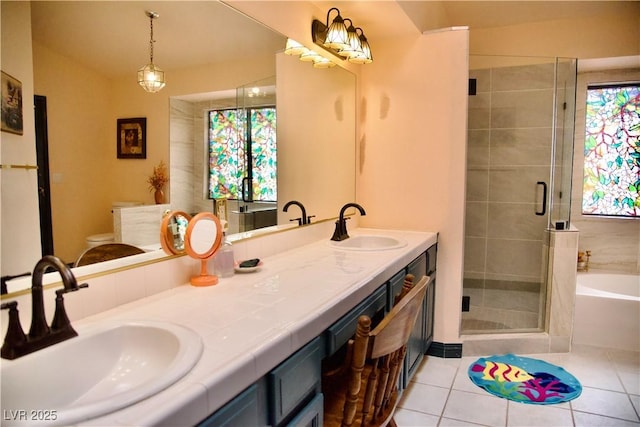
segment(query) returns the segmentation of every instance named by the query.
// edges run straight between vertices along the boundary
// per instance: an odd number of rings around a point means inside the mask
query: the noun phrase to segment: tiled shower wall
[[[469,109],[465,247],[465,278],[541,283],[543,254],[542,248],[547,217],[534,214],[542,208],[537,181],[549,182],[552,136],[552,123],[554,87],[554,64],[533,65],[476,70],[470,70],[470,78],[477,78],[477,95],[469,97]]]
[[[206,137],[206,116],[205,112],[212,109],[235,108],[236,104],[235,98],[218,100],[202,101],[195,101],[172,98],[170,102],[170,177],[170,200],[172,209],[184,211],[188,213],[209,212],[213,211],[213,205],[205,193],[207,155],[204,142]],[[227,219],[229,223],[228,233],[238,233],[238,215],[231,215],[232,211],[237,210],[237,201],[230,201],[227,206]]]
[[[471,297],[471,311],[463,314],[463,331],[507,329],[535,330],[544,328],[544,306],[546,291],[543,277],[547,263],[545,250],[547,215],[539,216],[534,213],[542,209],[541,187],[535,184],[540,180],[549,184],[552,145],[554,94],[554,63],[470,70],[470,78],[476,78],[477,94],[469,97],[468,145],[465,241],[464,295]]]

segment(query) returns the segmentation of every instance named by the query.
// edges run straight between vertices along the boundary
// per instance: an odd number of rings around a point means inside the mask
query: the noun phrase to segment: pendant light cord
[[[152,14],[150,17],[150,61],[153,65],[153,46],[155,41],[153,38],[153,21],[154,17]]]

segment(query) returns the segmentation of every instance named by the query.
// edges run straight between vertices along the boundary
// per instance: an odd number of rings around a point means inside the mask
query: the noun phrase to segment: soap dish
[[[236,273],[250,273],[258,271],[261,267],[263,263],[260,261],[257,266],[249,267],[241,267],[238,262],[234,265],[234,269]]]

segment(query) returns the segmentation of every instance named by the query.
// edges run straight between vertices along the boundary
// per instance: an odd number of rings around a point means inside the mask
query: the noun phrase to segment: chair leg
[[[361,386],[361,378],[365,363],[371,322],[368,316],[360,316],[358,323],[355,337],[351,362],[350,376],[347,389],[343,414],[342,426],[351,426],[355,418],[357,408],[358,396]]]
[[[396,422],[395,421],[393,417],[389,420],[388,426],[391,427],[398,427]]]

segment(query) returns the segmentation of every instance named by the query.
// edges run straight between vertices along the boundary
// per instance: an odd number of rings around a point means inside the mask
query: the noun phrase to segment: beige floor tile
[[[506,425],[507,406],[507,400],[495,397],[488,394],[483,395],[456,390],[452,390],[451,394],[447,402],[443,416],[458,420],[493,426],[502,426]]]
[[[437,416],[441,415],[449,394],[449,389],[445,388],[422,384],[413,381],[402,397],[399,407],[423,413]]]
[[[640,420],[627,394],[606,390],[584,387],[582,393],[578,398],[571,402],[573,410],[583,412],[617,418],[638,423]]]
[[[406,409],[400,408],[396,411],[394,418],[398,427],[428,427],[432,426],[434,427],[438,426],[438,424],[440,417]]]
[[[572,414],[570,410],[560,408],[555,405],[532,405],[513,402],[509,402],[508,407],[508,417],[507,426],[521,427],[542,426],[573,426]]]

